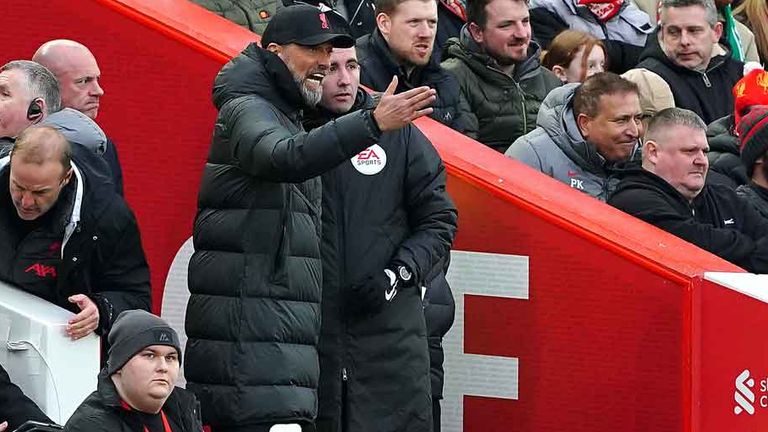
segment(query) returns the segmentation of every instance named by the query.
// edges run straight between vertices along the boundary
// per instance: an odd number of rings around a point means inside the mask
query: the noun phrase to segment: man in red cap
[[[303,110],[316,106],[322,95],[322,82],[330,68],[330,52],[335,47],[351,47],[354,43],[342,18],[333,12],[305,4],[285,7],[271,19],[261,39],[261,48],[254,43],[224,66],[214,81],[213,98],[219,112],[199,194],[199,208],[194,227],[195,252],[190,261],[188,286],[191,293],[186,316],[187,343],[185,369],[188,387],[201,400],[203,421],[217,431],[314,430],[319,376],[317,346],[320,329],[321,271],[320,248],[321,183],[318,176],[380,141],[382,132],[403,128],[416,118],[430,114],[435,91],[423,86],[396,95],[392,93],[398,82],[394,79],[376,107],[355,110],[307,133],[300,122]]]

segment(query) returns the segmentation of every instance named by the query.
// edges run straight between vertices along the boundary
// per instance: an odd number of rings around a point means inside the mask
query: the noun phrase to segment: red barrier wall
[[[729,263],[551,180],[431,121],[423,119],[417,123],[441,152],[449,171],[449,190],[461,211],[456,250],[529,256],[529,299],[523,300],[468,294],[464,297],[464,353],[519,359],[519,397],[515,400],[475,396],[463,397],[463,429],[471,431],[649,431],[690,431],[700,415],[693,390],[697,377],[692,368],[696,355],[693,340],[698,337],[693,325],[697,278],[706,270],[741,271]],[[99,122],[118,145],[124,168],[127,199],[137,214],[152,272],[155,308],[159,307],[168,268],[181,244],[190,236],[197,190],[215,115],[210,99],[211,82],[222,63],[255,36],[182,0],[47,0],[44,5],[24,0],[12,0],[2,5],[7,38],[0,61],[30,57],[39,44],[53,38],[73,38],[91,47],[102,69],[105,91]]]

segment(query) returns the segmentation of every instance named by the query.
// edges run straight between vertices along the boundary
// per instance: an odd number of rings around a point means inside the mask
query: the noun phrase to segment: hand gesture
[[[394,92],[398,84],[398,76],[394,76],[386,90],[382,95],[379,103],[373,113],[374,118],[379,127],[382,131],[395,130],[403,127],[420,117],[431,114],[433,110],[430,106],[436,99],[436,91],[428,87],[424,86],[412,89],[395,95]]]
[[[67,328],[67,333],[72,340],[77,340],[89,334],[97,329],[99,321],[99,312],[95,303],[88,297],[82,294],[77,294],[68,298],[69,302],[77,304],[81,311],[71,319],[69,320]]]

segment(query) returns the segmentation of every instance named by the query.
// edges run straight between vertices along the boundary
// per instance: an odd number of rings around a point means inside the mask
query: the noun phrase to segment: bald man
[[[85,45],[71,40],[60,39],[47,42],[40,46],[31,59],[44,66],[52,72],[59,82],[61,97],[62,107],[78,110],[95,121],[98,115],[100,104],[100,100],[104,93],[99,81],[101,74],[98,64],[93,54]],[[122,170],[114,143],[108,139],[106,149],[103,156],[112,171],[114,183],[119,194],[123,194]]]
[[[26,129],[18,136],[10,155],[0,160],[0,275],[0,279],[76,313],[67,326],[67,332],[73,340],[94,332],[102,334],[108,331],[113,321],[121,311],[131,309],[150,309],[149,273],[135,218],[122,199],[113,189],[112,184],[103,178],[102,160],[85,146],[71,144],[53,126],[37,125]]]

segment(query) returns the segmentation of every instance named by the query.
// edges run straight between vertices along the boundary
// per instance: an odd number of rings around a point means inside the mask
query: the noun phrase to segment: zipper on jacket
[[[528,134],[527,121],[527,115],[525,103],[525,97],[522,89],[518,82],[512,79],[516,86],[521,99],[521,103],[523,123],[523,135]]]
[[[346,368],[342,367],[342,374],[341,403],[341,423],[340,428],[342,432],[347,430],[347,394],[348,376]]]
[[[703,72],[702,74],[702,78],[707,88],[711,88],[711,83],[708,77],[706,72]]]

